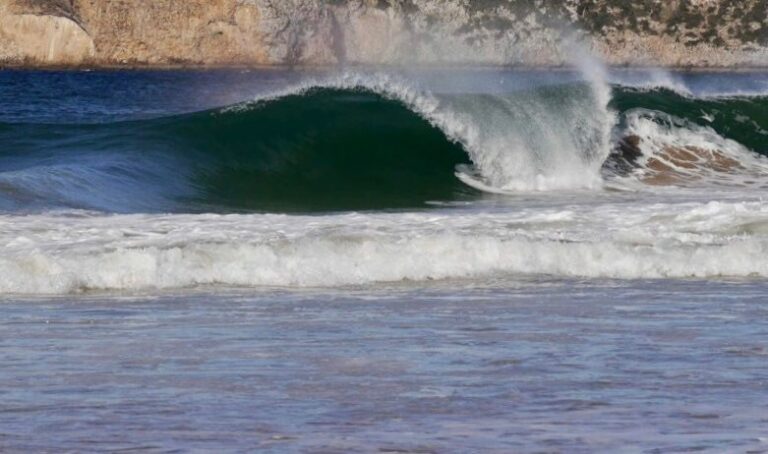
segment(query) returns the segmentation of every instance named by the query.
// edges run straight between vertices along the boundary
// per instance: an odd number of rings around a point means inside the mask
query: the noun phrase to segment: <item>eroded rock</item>
[[[330,65],[339,63],[360,64],[443,64],[566,65],[574,52],[562,43],[581,41],[613,65],[648,65],[719,67],[768,66],[768,17],[765,0],[645,0],[632,3],[624,0],[169,0],[151,2],[136,0],[0,0],[0,59],[8,64],[179,65]]]

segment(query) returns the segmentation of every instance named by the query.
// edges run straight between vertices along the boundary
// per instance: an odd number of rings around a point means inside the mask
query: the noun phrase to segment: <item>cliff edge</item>
[[[560,65],[569,63],[574,53],[573,41],[591,49],[612,65],[654,65],[684,67],[768,67],[768,5],[762,0],[483,0],[0,0],[0,64],[22,66],[174,66],[388,64]]]

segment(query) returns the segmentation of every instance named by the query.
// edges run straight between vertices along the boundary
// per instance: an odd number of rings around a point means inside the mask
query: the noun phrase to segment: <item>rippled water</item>
[[[743,452],[768,451],[768,311],[764,282],[639,281],[633,282],[536,281],[469,283],[457,282],[420,286],[401,285],[379,289],[271,291],[249,294],[223,290],[215,293],[119,298],[95,295],[79,298],[4,300],[0,325],[0,451],[43,451],[134,450],[156,452],[187,450],[285,452]]]

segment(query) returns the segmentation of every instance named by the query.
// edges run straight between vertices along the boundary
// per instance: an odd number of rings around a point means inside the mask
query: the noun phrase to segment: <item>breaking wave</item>
[[[311,82],[254,101],[222,109],[155,119],[101,124],[0,124],[0,209],[75,208],[115,212],[193,212],[249,210],[279,212],[426,207],[430,203],[478,198],[482,192],[501,193],[601,188],[627,176],[652,185],[707,182],[761,185],[766,166],[756,155],[768,135],[765,98],[699,99],[664,89],[609,88],[599,74],[583,83],[541,86],[504,94],[437,94],[422,90],[393,77],[349,75]]]
[[[0,216],[0,241],[5,249],[0,259],[0,293],[33,294],[58,294],[91,290],[138,291],[206,286],[275,287],[285,286],[324,287],[407,281],[536,275],[621,279],[650,278],[768,277],[768,209],[760,202],[709,203],[580,205],[570,209],[522,210],[516,213],[440,212],[346,214],[319,216],[295,216],[260,214],[234,215]]]
[[[768,211],[763,203],[753,200],[768,184],[768,100],[765,96],[701,97],[665,87],[608,86],[599,72],[581,82],[543,85],[502,93],[434,93],[391,77],[351,75],[310,82],[251,102],[214,110],[152,119],[96,124],[0,123],[0,293],[67,293],[88,290],[126,290],[173,289],[198,286],[330,286],[495,276],[542,275],[600,278],[768,277]],[[478,209],[486,200],[510,204],[503,209]],[[725,194],[716,201],[695,194]]]
[[[507,191],[599,186],[599,167],[607,152],[606,106],[600,106],[588,85],[550,87],[509,95],[433,95],[387,77],[348,76],[305,85],[249,103],[212,111],[156,119],[105,124],[0,124],[0,140],[6,145],[0,155],[0,208],[40,206],[92,209],[115,212],[240,210],[287,211],[418,207],[432,201],[451,201],[476,195],[476,190],[461,183]]]

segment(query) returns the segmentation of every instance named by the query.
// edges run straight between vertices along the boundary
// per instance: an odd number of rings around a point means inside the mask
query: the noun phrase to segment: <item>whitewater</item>
[[[0,262],[0,271],[4,277],[0,290],[6,293],[65,293],[89,290],[123,290],[178,289],[209,285],[238,286],[331,286],[531,274],[573,277],[622,278],[766,277],[768,270],[765,255],[768,250],[768,209],[763,202],[707,202],[665,203],[660,200],[642,205],[628,201],[602,204],[598,207],[570,202],[558,207],[520,209],[512,212],[492,206],[480,213],[476,209],[399,214],[344,214],[315,217],[275,215],[149,215],[97,216],[90,215],[30,216],[0,219],[4,255]]]

